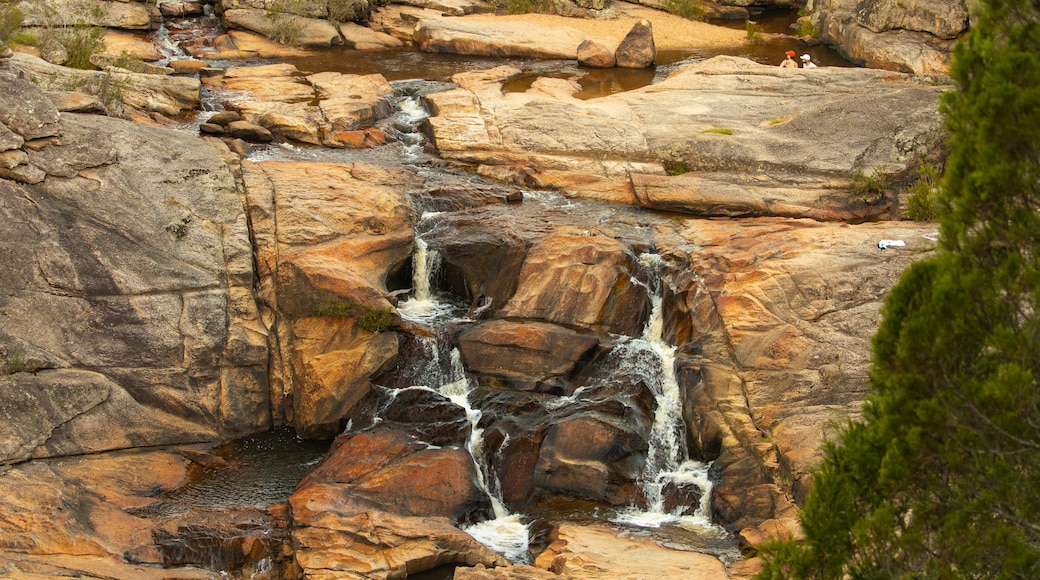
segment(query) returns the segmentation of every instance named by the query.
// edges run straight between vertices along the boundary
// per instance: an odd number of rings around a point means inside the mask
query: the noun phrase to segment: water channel
[[[431,329],[427,336],[417,338],[426,357],[413,364],[412,384],[396,388],[432,390],[461,407],[470,421],[469,447],[482,486],[493,504],[494,518],[464,528],[482,542],[517,562],[529,561],[529,545],[537,541],[539,521],[568,519],[610,521],[637,534],[651,535],[667,543],[733,560],[741,558],[733,537],[711,522],[711,484],[707,465],[688,456],[681,410],[680,392],[672,367],[675,347],[662,339],[664,264],[651,250],[640,255],[644,275],[632,282],[646,286],[652,308],[641,336],[618,337],[600,379],[607,382],[630,380],[650,386],[656,405],[645,465],[638,479],[644,501],[628,507],[585,506],[581,501],[565,502],[551,513],[511,513],[501,497],[494,470],[485,462],[483,411],[449,338],[453,327],[481,314],[438,288],[438,258],[424,237],[438,228],[452,227],[443,214],[415,199],[417,210],[426,212],[418,228],[412,288],[398,308],[405,319]],[[577,77],[583,89],[578,98],[594,98],[651,84],[680,67],[724,52],[774,65],[787,49],[796,48],[793,36],[721,51],[660,53],[656,69],[584,69],[572,61],[533,61],[419,53],[409,48],[366,54],[340,47],[314,51],[309,56],[283,59],[305,72],[381,73],[396,88],[394,117],[382,123],[395,131],[395,143],[373,150],[337,150],[286,143],[257,146],[251,158],[350,162],[359,161],[413,168],[431,180],[480,181],[477,177],[438,166],[424,150],[416,124],[426,115],[417,96],[448,87],[451,74],[510,63],[526,71],[507,85],[506,90],[523,91],[538,76]],[[300,476],[318,461],[325,448],[304,442],[284,431],[231,444],[220,452],[233,458],[234,469],[211,477],[206,471],[187,488],[167,499],[166,505],[189,504],[210,508],[231,505],[261,506],[286,500]],[[598,203],[571,200],[550,192],[524,191],[524,203],[467,209],[469,219],[484,220],[490,228],[546,230],[565,224],[588,229],[607,223],[618,238],[650,250],[653,225],[677,218]],[[763,31],[783,31],[795,18],[790,13],[763,17]],[[822,46],[809,50],[822,65],[849,66],[842,58]],[[561,406],[577,402],[597,386],[593,382],[552,404]],[[219,111],[221,95],[208,93],[205,111]],[[232,61],[212,63],[216,66],[259,64]],[[197,130],[197,120],[185,124],[185,130]],[[722,24],[744,28],[744,22]],[[676,502],[674,497],[686,497],[690,501]]]

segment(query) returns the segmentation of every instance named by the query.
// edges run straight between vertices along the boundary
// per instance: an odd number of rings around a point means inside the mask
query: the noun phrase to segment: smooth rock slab
[[[520,22],[477,22],[473,23],[449,19],[421,21],[415,30],[414,39],[421,51],[470,55],[551,59],[576,59],[577,47],[587,38],[581,31],[567,28],[542,29]]]
[[[269,38],[275,38],[287,28],[291,28],[295,30],[297,45],[304,47],[326,47],[340,45],[344,42],[335,25],[323,19],[298,16],[282,13],[278,14],[273,18],[269,18],[264,10],[248,9],[231,9],[224,11],[222,17],[225,24],[228,28],[240,28],[261,34]]]
[[[553,529],[549,536],[550,544],[536,560],[535,565],[569,579],[596,579],[604,577],[604,571],[608,571],[609,577],[627,580],[657,580],[663,578],[681,578],[695,580],[712,580],[729,577],[726,568],[720,560],[707,554],[669,549],[660,546],[651,540],[631,535],[622,535],[620,531],[604,526],[583,526],[564,524]]]
[[[680,165],[707,195],[718,186],[725,197],[719,215],[731,215],[729,204],[744,195],[752,200],[764,198],[764,191],[777,183],[810,192],[801,201],[783,207],[786,216],[796,204],[811,216],[814,199],[844,197],[846,202],[830,199],[827,206],[852,206],[848,219],[863,218],[847,189],[856,170],[869,174],[879,167],[895,180],[911,177],[918,161],[940,152],[946,140],[937,108],[940,94],[948,88],[925,79],[885,71],[834,67],[806,70],[761,65],[736,57],[716,57],[678,70],[658,84],[583,102],[561,91],[502,92],[502,83],[517,70],[507,67],[454,75],[460,88],[427,96],[433,115],[427,122],[431,142],[444,157],[482,165],[480,172],[488,176],[507,174],[520,167],[530,184],[559,189],[571,195],[628,204],[636,203],[632,174],[666,175],[666,166]],[[882,211],[889,198],[883,198],[874,212]]]

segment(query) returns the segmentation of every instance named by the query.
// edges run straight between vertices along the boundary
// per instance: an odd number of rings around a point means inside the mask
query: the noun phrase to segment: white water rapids
[[[613,354],[619,357],[626,372],[634,373],[653,390],[656,401],[655,415],[649,436],[647,459],[639,483],[645,499],[645,508],[632,507],[619,511],[613,519],[615,523],[650,528],[674,525],[700,534],[717,535],[726,532],[710,522],[711,484],[708,474],[708,465],[688,458],[680,388],[674,370],[675,348],[663,340],[663,297],[658,273],[662,264],[661,257],[645,253],[641,259],[651,277],[648,287],[651,303],[651,312],[642,336],[624,339],[616,346]],[[481,411],[470,405],[471,382],[467,378],[457,349],[453,349],[441,337],[422,338],[429,357],[422,379],[425,387],[438,392],[464,409],[471,427],[468,446],[477,470],[479,484],[491,500],[495,518],[464,528],[474,538],[513,561],[525,561],[528,556],[529,531],[520,514],[510,514],[497,492],[500,487],[491,470],[483,461],[483,431],[479,426]],[[403,318],[435,327],[444,327],[458,321],[453,315],[454,307],[438,297],[430,284],[439,269],[439,256],[420,238],[416,238],[413,260],[413,286],[410,298],[398,305]],[[699,489],[699,505],[667,505],[666,490],[689,490],[692,485]],[[450,351],[450,362],[446,361],[442,351]]]
[[[483,461],[483,429],[478,425],[483,413],[470,405],[471,382],[466,378],[459,351],[451,348],[448,365],[441,365],[442,341],[439,336],[418,338],[430,356],[422,377],[424,386],[441,394],[463,409],[470,425],[467,447],[475,466],[479,486],[489,497],[494,515],[493,519],[463,527],[465,531],[486,546],[514,562],[523,562],[529,559],[529,530],[519,514],[511,514],[497,491],[500,487],[497,481],[492,482],[493,472]],[[444,325],[454,310],[452,305],[439,299],[431,288],[431,281],[439,269],[439,256],[422,238],[415,238],[416,250],[413,256],[413,295],[397,307],[403,318],[428,325]]]
[[[617,348],[628,367],[640,373],[653,390],[657,404],[650,434],[646,463],[639,483],[646,503],[645,509],[631,508],[622,511],[614,518],[615,522],[645,527],[656,527],[672,524],[692,531],[718,533],[724,531],[711,523],[711,500],[712,484],[708,476],[709,464],[689,459],[686,449],[686,432],[682,412],[682,395],[674,370],[676,348],[663,339],[663,291],[659,274],[663,261],[657,254],[642,254],[640,258],[651,277],[650,286],[651,312],[641,337],[622,342]],[[665,493],[667,488],[687,489],[692,485],[700,489],[700,502],[690,514],[692,506],[676,505],[670,509],[666,508]]]

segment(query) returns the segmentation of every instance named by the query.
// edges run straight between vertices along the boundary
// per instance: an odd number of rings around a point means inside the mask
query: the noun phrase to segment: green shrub
[[[698,4],[696,0],[665,0],[663,7],[665,11],[670,13],[690,20],[701,21],[705,20],[706,14],[703,8]]]
[[[0,3],[0,50],[6,48],[11,44],[18,43],[17,38],[20,33],[23,20],[23,14],[14,1],[10,0],[2,0]]]
[[[269,35],[270,39],[281,44],[291,46],[298,46],[303,28],[300,18],[292,12],[293,0],[278,0],[270,5],[265,12],[265,16],[273,25],[272,31]]]
[[[673,176],[684,174],[690,171],[684,161],[680,159],[665,159],[662,163],[667,174]]]
[[[757,24],[748,19],[745,21],[746,39],[750,42],[756,44],[765,42],[762,36],[761,27]]]
[[[104,29],[91,23],[101,19],[107,14],[100,6],[77,0],[70,0],[59,8],[42,1],[30,0],[34,13],[38,14],[41,20],[40,31],[35,45],[42,47],[61,45],[67,54],[67,60],[64,64],[69,67],[86,70],[92,70],[96,68],[90,61],[90,57],[104,49]]]
[[[332,295],[324,295],[315,302],[313,310],[315,316],[350,318],[356,319],[359,327],[370,332],[382,332],[388,330],[393,324],[393,314],[390,308],[372,308]]]
[[[11,37],[10,42],[12,44],[19,44],[29,46],[36,46],[39,42],[39,36],[34,32],[23,30],[16,33]]]
[[[90,61],[91,56],[100,52],[104,46],[104,30],[100,27],[83,24],[77,24],[70,28],[64,28],[57,32],[57,40],[68,50],[69,60],[64,64],[71,68],[89,70],[97,68]]]
[[[382,332],[390,328],[393,324],[393,316],[392,311],[388,308],[380,308],[378,309],[367,309],[364,313],[358,320],[358,325],[363,329],[374,333]]]
[[[29,365],[24,353],[18,350],[12,350],[4,354],[0,354],[0,374],[13,374],[30,370]]]
[[[890,182],[889,177],[882,166],[877,166],[872,173],[868,177],[863,171],[858,169],[853,173],[849,187],[850,191],[855,197],[868,198],[880,196],[888,187]]]
[[[817,38],[820,34],[820,29],[808,18],[800,18],[797,23],[797,36],[802,37],[807,37]]]
[[[328,20],[335,22],[339,22],[362,21],[367,15],[363,9],[364,4],[353,0],[328,0]]]
[[[918,169],[918,179],[908,189],[908,194],[905,211],[908,218],[915,221],[934,221],[938,219],[941,209],[941,198],[940,169],[932,164],[924,163]]]
[[[493,4],[497,13],[504,14],[516,14],[539,13],[554,14],[556,10],[552,0],[494,0]]]
[[[714,127],[701,131],[701,133],[717,134],[726,135],[732,135],[733,131],[731,129],[725,128]]]

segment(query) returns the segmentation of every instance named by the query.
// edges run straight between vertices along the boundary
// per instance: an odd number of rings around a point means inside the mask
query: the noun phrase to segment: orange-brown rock
[[[597,336],[590,334],[582,334],[562,326],[533,322],[513,322],[502,320],[496,320],[470,326],[461,331],[457,340],[466,368],[472,372],[497,379],[512,387],[528,390],[557,390],[561,388],[561,380],[573,376],[587,360],[600,342]]]
[[[409,262],[412,246],[412,210],[400,190],[413,182],[407,174],[360,163],[349,164],[267,162],[243,164],[256,251],[261,298],[269,308],[268,317],[276,346],[272,355],[272,397],[276,413],[283,413],[307,437],[332,438],[340,431],[340,421],[367,391],[370,377],[397,354],[396,334],[383,332],[395,319],[386,280]],[[384,321],[366,331],[357,324],[367,316]]]
[[[293,531],[293,543],[295,559],[304,577],[323,580],[369,578],[397,578],[452,564],[466,566],[481,564],[491,567],[508,565],[506,559],[487,548],[444,518],[407,517],[381,512],[365,512],[349,516],[327,515]]]
[[[461,518],[470,519],[490,510],[487,498],[477,485],[473,462],[464,446],[436,448],[415,439],[405,431],[380,426],[366,431],[341,435],[323,463],[303,479],[290,499],[294,529],[292,533],[296,561],[306,578],[380,578],[413,573],[451,563],[501,565],[506,562],[453,525]]]
[[[489,509],[488,497],[478,488],[473,460],[464,446],[433,448],[403,431],[378,426],[371,430],[341,435],[322,464],[303,479],[290,499],[295,525],[309,525],[329,512],[349,516],[372,510],[407,516],[449,518],[454,521],[467,520]]]
[[[516,292],[500,313],[501,317],[520,317],[588,329],[599,332],[610,332],[638,336],[647,313],[647,292],[645,287],[630,282],[637,274],[635,256],[622,242],[602,235],[586,235],[582,232],[563,231],[538,241],[530,248],[520,272]]]
[[[616,529],[601,525],[582,526],[571,524],[565,524],[554,527],[549,536],[550,545],[536,558],[535,566],[551,571],[566,579],[594,579],[607,577],[628,580],[657,580],[661,578],[675,578],[712,580],[729,577],[724,564],[716,557],[706,554],[666,548],[649,539],[622,533]]]
[[[830,432],[828,427],[856,414],[866,393],[870,355],[869,340],[878,325],[882,301],[910,261],[932,250],[935,242],[921,237],[935,225],[897,222],[843,226],[804,220],[704,220],[692,222],[667,235],[660,229],[656,241],[664,256],[678,260],[698,277],[671,301],[680,322],[673,325],[677,341],[691,341],[679,353],[679,380],[686,386],[692,426],[703,455],[712,460],[720,478],[714,490],[715,512],[747,543],[755,547],[772,537],[799,535],[796,504],[803,501],[811,480],[811,469],[821,458],[822,442]],[[903,239],[907,245],[895,251],[877,248],[880,239]]]

